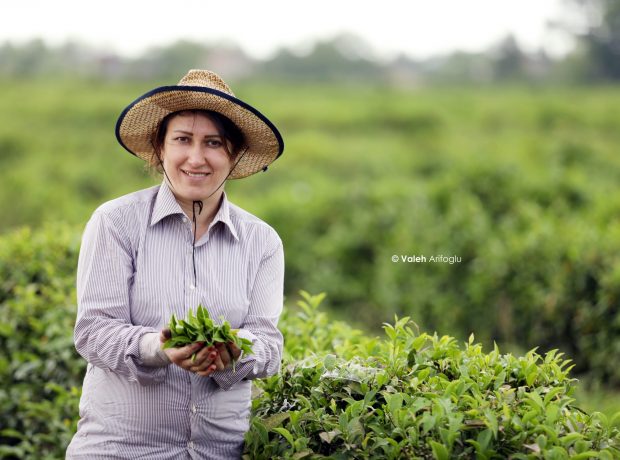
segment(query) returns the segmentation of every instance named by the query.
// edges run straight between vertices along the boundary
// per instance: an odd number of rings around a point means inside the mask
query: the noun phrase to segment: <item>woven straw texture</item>
[[[233,93],[220,77],[212,72],[201,70],[192,70],[180,81],[178,86],[162,87],[148,93],[135,101],[122,113],[117,125],[117,136],[122,145],[133,154],[145,160],[149,159],[155,154],[150,140],[161,119],[173,112],[191,109],[200,109],[216,111],[226,116],[241,129],[245,137],[247,149],[240,152],[241,158],[228,178],[233,179],[246,177],[266,168],[282,153],[283,146],[279,132],[265,117],[256,110],[234,97]]]

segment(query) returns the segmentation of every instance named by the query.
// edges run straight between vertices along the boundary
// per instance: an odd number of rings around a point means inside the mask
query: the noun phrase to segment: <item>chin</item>
[[[213,198],[218,197],[221,192],[221,190],[216,190],[218,191],[211,190],[211,191],[204,193],[191,193],[187,195],[187,199],[194,201],[205,201],[210,198]]]

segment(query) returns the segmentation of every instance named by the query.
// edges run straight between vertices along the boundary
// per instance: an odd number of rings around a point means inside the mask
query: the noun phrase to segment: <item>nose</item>
[[[206,154],[204,146],[201,145],[201,143],[194,143],[188,151],[188,159],[187,157],[188,164],[194,167],[201,166],[206,164]]]

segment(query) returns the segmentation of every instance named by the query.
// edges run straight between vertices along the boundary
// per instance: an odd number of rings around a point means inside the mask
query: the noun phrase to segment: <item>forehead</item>
[[[168,131],[180,130],[198,134],[209,134],[218,135],[219,133],[215,125],[209,117],[200,113],[180,113],[171,118],[168,123]]]

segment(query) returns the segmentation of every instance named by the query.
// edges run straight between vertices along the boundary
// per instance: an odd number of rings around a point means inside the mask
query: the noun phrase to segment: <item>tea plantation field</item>
[[[595,438],[581,437],[566,445],[547,433],[544,445],[562,447],[571,455],[582,453],[611,436],[613,415],[620,405],[614,389],[620,385],[620,368],[613,357],[620,353],[620,89],[519,87],[402,89],[365,86],[244,84],[234,88],[239,96],[262,110],[281,129],[285,142],[285,154],[264,173],[226,185],[231,200],[270,223],[280,233],[286,249],[286,297],[296,299],[300,289],[329,293],[329,318],[345,320],[367,338],[382,334],[381,324],[408,316],[427,338],[420,350],[466,343],[471,334],[487,354],[494,344],[544,368],[548,351],[556,349],[575,367],[556,381],[568,385],[547,400],[560,402],[544,422],[560,423],[576,394],[588,413],[604,408],[608,421],[596,420]],[[1,344],[0,368],[15,384],[0,393],[4,411],[23,403],[22,418],[33,421],[27,432],[21,422],[1,426],[14,446],[44,429],[54,433],[46,443],[72,432],[76,393],[61,382],[80,381],[81,366],[61,360],[37,358],[52,334],[55,353],[72,363],[71,315],[75,308],[71,285],[80,232],[92,211],[103,201],[160,182],[143,171],[142,164],[116,144],[113,127],[119,112],[132,100],[155,84],[87,81],[1,81],[0,86],[0,200]],[[443,451],[434,444],[496,452],[498,434],[488,417],[472,444],[450,419],[435,432],[403,419],[404,428],[426,433],[421,452],[441,458]],[[287,447],[284,431],[273,445],[273,456],[316,448],[313,436],[352,446],[366,438],[343,438],[343,426],[296,433],[307,444]],[[313,348],[323,358],[308,365],[316,372],[335,371],[353,356],[332,344],[347,338],[331,337],[329,346]],[[542,379],[505,371],[502,381],[517,393],[522,386],[546,385]],[[257,414],[272,416],[278,382],[265,383],[267,398],[257,405]],[[413,396],[387,396],[381,382],[373,380],[380,401],[395,410]],[[493,391],[501,391],[500,374],[512,360],[498,356]],[[53,409],[58,414],[53,426],[37,425],[37,416]],[[377,451],[410,452],[415,446],[388,447],[375,438]],[[64,319],[29,312],[45,310],[46,306],[65,313]],[[443,373],[449,381],[461,378],[432,368],[419,382]],[[571,381],[576,376],[599,389],[595,394]],[[292,414],[275,428],[301,427]],[[14,342],[21,332],[33,349],[27,352]],[[39,387],[23,383],[35,375],[42,379]],[[429,403],[430,415],[449,408]],[[527,430],[522,445],[538,442]],[[409,367],[430,363],[403,358]],[[369,351],[356,364],[368,368]],[[444,346],[435,341],[445,335],[454,339]],[[578,449],[572,444],[579,440],[593,443]],[[324,353],[337,357],[325,366]],[[309,409],[302,400],[294,410]],[[415,340],[403,332],[403,343]],[[433,388],[447,391],[438,380]],[[522,422],[521,407],[513,407]],[[291,354],[294,361],[307,358]]]

